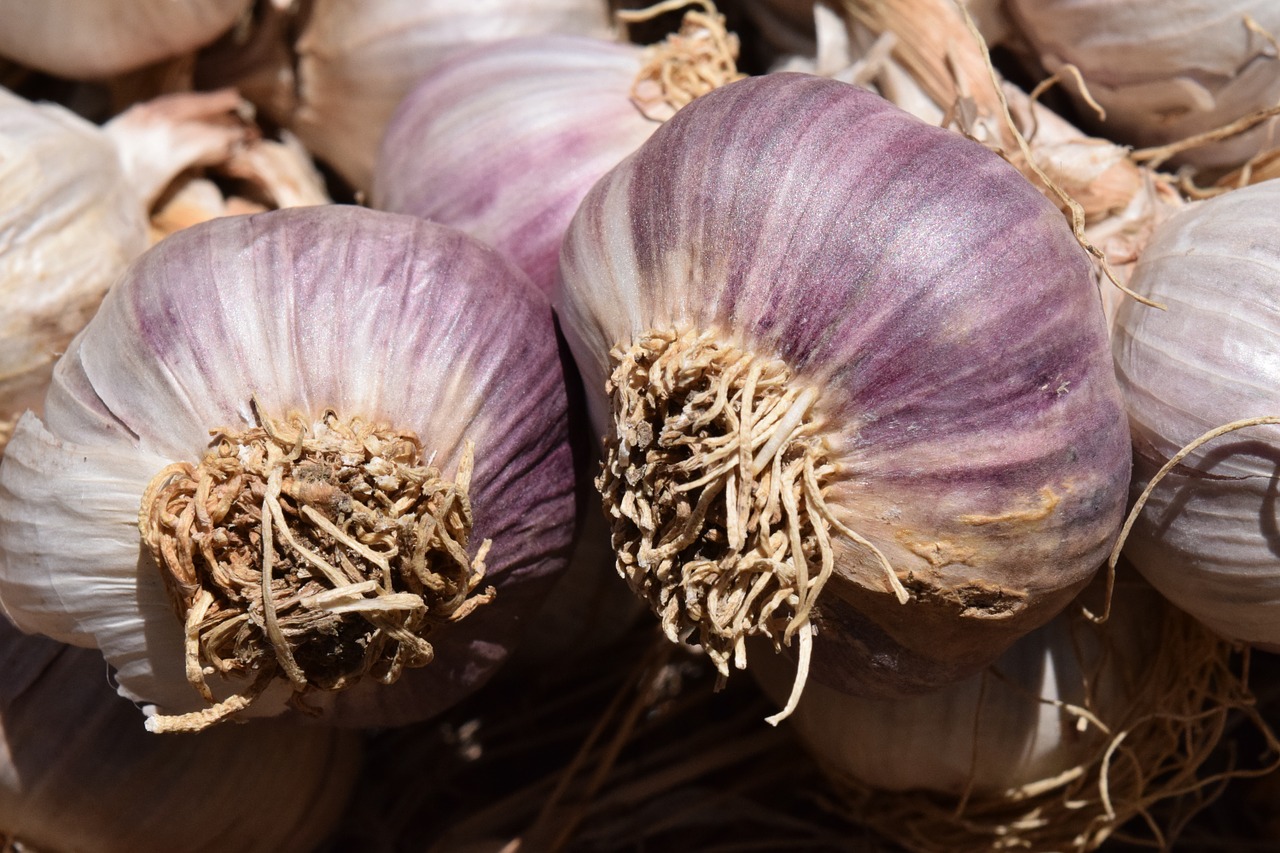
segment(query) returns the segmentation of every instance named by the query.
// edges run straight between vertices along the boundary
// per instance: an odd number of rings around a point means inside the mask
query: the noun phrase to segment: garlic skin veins
[[[19,0],[0,0],[0,54],[51,74],[78,80],[106,77],[195,50],[221,35],[250,7],[252,0],[129,0],[107,3],[85,3],[74,0],[45,0],[36,4]]]
[[[813,607],[812,678],[849,692],[883,696],[920,692],[975,672],[1066,605],[1104,559],[1117,532],[1130,472],[1128,434],[1110,363],[1099,298],[1086,258],[1056,209],[1002,159],[956,134],[922,124],[868,91],[823,78],[782,72],[729,84],[688,104],[591,190],[572,222],[562,250],[557,312],[588,392],[593,431],[604,439],[611,472],[602,478],[623,570],[663,619],[670,637],[715,643],[721,672],[742,664],[741,634],[762,634],[785,646],[801,635],[805,607]],[[786,562],[752,599],[762,609],[739,623],[727,577],[765,577],[762,559]],[[751,444],[739,437],[749,416]]]
[[[590,38],[556,35],[505,40],[462,52],[432,68],[402,101],[388,125],[374,174],[371,204],[376,208],[411,214],[459,228],[504,253],[549,295],[555,287],[560,241],[577,206],[595,181],[643,142],[660,124],[644,116],[631,101],[631,90],[641,69],[643,51],[640,47]]]
[[[563,380],[548,306],[522,274],[491,250],[457,231],[406,217],[338,204],[216,219],[167,237],[132,264],[57,366],[42,421],[30,414],[21,421],[0,471],[0,602],[19,628],[98,649],[114,669],[121,694],[169,716],[206,709],[184,664],[183,624],[137,527],[153,478],[176,462],[194,464],[224,444],[220,437],[272,421],[291,447],[297,423],[321,439],[328,416],[394,426],[420,437],[429,465],[462,484],[469,453],[475,461],[466,491],[472,518],[465,556],[486,565],[478,597],[491,585],[497,596],[458,622],[429,625],[435,659],[384,686],[371,674],[334,692],[277,678],[243,715],[277,715],[296,692],[302,705],[341,725],[391,725],[427,718],[480,685],[504,658],[548,584],[561,569],[572,525],[573,499]],[[274,581],[319,574],[290,541],[300,528],[276,523]],[[246,683],[271,662],[222,678],[206,670],[216,662],[203,657],[206,681],[219,702],[245,695]],[[283,662],[281,647],[261,640],[273,631],[260,604],[244,630]],[[250,523],[239,536],[249,536],[249,570],[268,572],[252,562],[269,532]],[[332,523],[361,529],[340,498],[328,505]],[[281,625],[288,607],[325,607],[328,593],[313,599],[277,604]],[[363,564],[358,554],[323,552],[343,566]],[[335,649],[335,662],[354,653],[344,639]],[[384,534],[373,534],[369,547],[389,549]],[[362,623],[343,619],[341,631],[355,632]],[[250,511],[263,497],[244,496]]]
[[[166,853],[170,851],[312,851],[334,830],[359,772],[361,751],[357,733],[320,726],[297,726],[281,720],[263,720],[179,738],[156,738],[139,727],[136,709],[115,694],[104,678],[102,658],[93,651],[62,645],[42,637],[25,635],[0,618],[0,832],[36,849],[101,853]]]
[[[114,142],[97,127],[55,104],[35,104],[0,88],[0,303],[6,307],[0,315],[0,451],[20,414],[27,408],[38,409],[55,360],[74,334],[89,320],[112,279],[147,245],[147,213],[120,162]]]
[[[607,4],[598,0],[486,0],[464,4],[438,0],[382,0],[356,3],[351,0],[316,0],[296,45],[296,67],[292,72],[297,97],[282,120],[309,148],[358,190],[369,190],[382,134],[398,103],[428,70],[451,54],[476,45],[519,36],[560,33],[606,38],[610,35]]]
[[[1054,73],[1068,64],[1078,67],[1090,94],[1107,113],[1103,120],[1083,101],[1076,86],[1066,86],[1088,126],[1120,142],[1142,147],[1163,145],[1224,126],[1244,116],[1280,103],[1280,59],[1275,40],[1280,34],[1280,7],[1269,0],[1174,0],[1156,4],[1132,0],[1010,0],[1010,17],[1047,72]],[[1182,152],[1174,162],[1217,168],[1237,165],[1280,142],[1274,118],[1249,131]]]
[[[1275,346],[1280,323],[1280,181],[1273,179],[1194,204],[1160,225],[1135,266],[1129,285],[1137,292],[1166,306],[1161,312],[1127,300],[1119,306],[1113,327],[1116,370],[1129,414],[1135,454],[1134,497],[1166,462],[1199,436],[1215,428],[1243,419],[1280,416],[1280,350]],[[1280,456],[1280,425],[1255,425],[1223,435],[1194,450],[1154,487],[1124,545],[1125,554],[1158,590],[1223,637],[1280,650],[1280,569],[1276,562],[1275,475]]]

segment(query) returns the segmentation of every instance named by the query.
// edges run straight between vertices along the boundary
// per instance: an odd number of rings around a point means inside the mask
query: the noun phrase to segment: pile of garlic
[[[92,11],[0,0],[0,616],[0,840],[38,850],[337,849],[381,819],[385,848],[571,850],[643,844],[655,827],[601,817],[610,803],[655,816],[738,758],[788,750],[803,788],[830,810],[784,817],[915,852],[1107,849],[1118,836],[1171,845],[1217,790],[1280,766],[1280,745],[1252,662],[1279,649],[1263,608],[1277,584],[1274,499],[1280,413],[1273,353],[1280,172],[1280,14],[1258,0],[1173,0],[1156,11],[1129,0],[640,0],[492,0],[462,5],[404,0],[126,0]],[[486,790],[424,829],[369,792],[450,791],[467,771],[431,763],[444,752],[503,768],[514,689],[554,714],[600,683],[619,693],[574,751],[540,756],[542,777],[492,803]],[[727,744],[708,700],[681,694],[681,666],[715,670],[716,689],[761,703]],[[618,774],[650,723],[672,715],[705,752],[657,749],[640,782]],[[1161,358],[1193,363],[1225,392],[1202,393]],[[424,760],[391,762],[379,751],[412,737]],[[1228,289],[1177,278],[1201,265]],[[1262,754],[1228,766],[1239,737]]]

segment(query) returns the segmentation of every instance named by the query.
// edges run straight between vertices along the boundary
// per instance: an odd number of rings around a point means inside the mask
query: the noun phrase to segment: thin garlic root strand
[[[619,572],[659,617],[665,634],[675,642],[696,637],[724,680],[732,667],[746,667],[745,637],[766,636],[779,648],[799,636],[801,662],[789,705],[774,720],[782,720],[796,705],[807,674],[814,630],[810,620],[815,601],[834,571],[832,528],[871,552],[887,573],[889,590],[903,602],[907,593],[885,557],[873,544],[835,519],[825,500],[823,480],[836,469],[826,461],[826,445],[813,418],[818,390],[798,384],[781,360],[763,358],[692,329],[651,330],[629,347],[615,346],[608,390],[612,396],[615,428],[597,484],[611,520]]]
[[[185,662],[188,681],[212,707],[187,715],[157,718],[152,730],[197,730],[244,711],[276,677],[289,682],[297,707],[306,692],[345,690],[366,674],[392,684],[405,668],[425,665],[435,657],[429,636],[435,626],[463,618],[494,597],[492,588],[477,592],[485,572],[484,559],[491,542],[482,542],[474,559],[465,552],[473,521],[468,492],[473,450],[468,443],[452,483],[422,461],[423,450],[415,435],[354,419],[342,422],[332,411],[310,426],[297,415],[282,423],[264,418],[255,403],[260,425],[241,432],[226,429],[215,432],[215,446],[198,465],[174,464],[159,472],[145,492],[139,523],[186,629]],[[208,673],[253,680],[243,692],[216,703],[205,679]]]

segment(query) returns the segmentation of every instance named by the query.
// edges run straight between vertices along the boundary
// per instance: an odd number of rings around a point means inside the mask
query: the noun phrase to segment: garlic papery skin
[[[22,410],[39,407],[55,360],[74,334],[88,321],[113,278],[147,245],[146,212],[119,161],[115,145],[100,129],[56,104],[34,104],[0,88],[0,254],[0,301],[6,308],[0,315],[0,452]]]
[[[252,0],[125,0],[109,3],[85,3],[74,0],[47,0],[35,4],[21,0],[0,0],[0,55],[54,75],[76,79],[100,78],[136,69],[153,62],[191,52],[221,36],[250,7]]]
[[[328,204],[213,220],[170,235],[140,257],[113,286],[100,311],[60,361],[41,419],[24,416],[0,468],[0,604],[21,629],[101,650],[126,697],[153,707],[152,728],[206,724],[232,714],[272,715],[291,705],[344,724],[383,725],[425,719],[479,686],[503,659],[563,563],[573,524],[573,471],[567,436],[565,387],[549,305],[518,270],[487,247],[459,232],[411,217]]]
[[[457,227],[505,253],[548,294],[555,288],[560,242],[575,210],[594,182],[647,139],[660,123],[643,115],[630,98],[645,54],[638,46],[572,36],[545,36],[506,40],[459,54],[432,69],[401,103],[388,126],[374,175],[372,206],[414,215]]]
[[[369,190],[383,132],[398,103],[427,71],[457,50],[512,37],[553,33],[609,38],[608,5],[600,0],[486,0],[464,4],[440,0],[380,0],[371,3],[348,0],[316,0],[296,45],[296,103],[282,120],[317,157],[330,165],[357,190]]]
[[[1094,623],[1076,605],[1015,643],[989,669],[935,692],[897,700],[861,699],[812,683],[788,723],[830,781],[829,800],[859,822],[910,850],[926,853],[1012,849],[1067,851],[1094,851],[1136,815],[1143,815],[1129,836],[1167,849],[1181,822],[1205,802],[1187,794],[1222,783],[1201,769],[1221,738],[1227,718],[1252,704],[1230,646],[1170,604],[1122,564],[1106,622]],[[763,654],[751,673],[774,698],[786,695],[792,674],[777,657]],[[1089,595],[1089,609],[1101,613],[1102,595]],[[1100,581],[1085,592],[1102,593]]]
[[[1079,96],[1078,86],[1068,85],[1085,123],[1119,142],[1140,146],[1159,146],[1225,126],[1245,116],[1280,103],[1280,60],[1275,39],[1280,33],[1280,7],[1268,0],[1176,0],[1154,4],[1137,0],[1011,0],[1010,16],[1047,72],[1054,73],[1069,64],[1078,67],[1090,94],[1107,113],[1102,121]],[[1177,161],[1204,167],[1230,167],[1280,143],[1274,119],[1248,132],[1184,151]]]
[[[62,645],[42,637],[24,635],[0,617],[0,832],[34,849],[89,853],[167,853],[171,851],[313,851],[334,831],[360,770],[361,747],[356,732],[265,719],[184,737],[156,738],[141,729],[136,709],[116,695],[105,680],[101,657],[93,651]]]
[[[557,312],[587,389],[593,429],[607,448],[601,484],[623,575],[660,616],[670,636],[703,643],[723,673],[743,663],[742,638],[756,633],[787,644],[812,620],[813,676],[846,690],[885,695],[918,691],[969,675],[1061,609],[1101,564],[1117,532],[1130,472],[1128,435],[1089,263],[1060,214],[1008,164],[978,144],[912,118],[872,93],[837,81],[797,74],[772,74],[728,84],[688,104],[591,190],[565,234]]]
[[[1113,325],[1116,370],[1128,409],[1135,454],[1135,495],[1184,447],[1211,430],[1244,419],[1280,416],[1280,349],[1275,345],[1280,329],[1280,181],[1271,180],[1198,203],[1160,225],[1136,265],[1130,284],[1135,291],[1166,306],[1162,312],[1129,301],[1121,305]],[[1224,637],[1280,649],[1280,568],[1276,559],[1275,506],[1276,472],[1280,459],[1280,426],[1259,425],[1225,434],[1195,449],[1154,486],[1124,544],[1125,553],[1159,591]]]

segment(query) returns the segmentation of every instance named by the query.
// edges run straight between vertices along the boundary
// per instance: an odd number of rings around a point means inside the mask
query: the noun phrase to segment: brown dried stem
[[[294,705],[306,711],[301,698],[311,690],[339,692],[368,675],[390,685],[405,669],[429,664],[434,653],[428,637],[437,624],[459,620],[492,597],[492,589],[475,594],[484,574],[485,541],[473,559],[465,553],[473,521],[468,494],[473,454],[468,444],[452,483],[423,461],[423,447],[414,434],[355,419],[343,422],[331,410],[312,426],[296,415],[280,423],[259,416],[260,427],[216,430],[214,447],[198,465],[177,462],[158,473],[141,502],[140,527],[186,631],[185,656],[188,681],[212,707],[186,715],[152,717],[147,726],[154,731],[198,730],[245,709],[277,677],[291,684]],[[205,676],[216,673],[228,679],[250,679],[248,688],[217,702]]]

